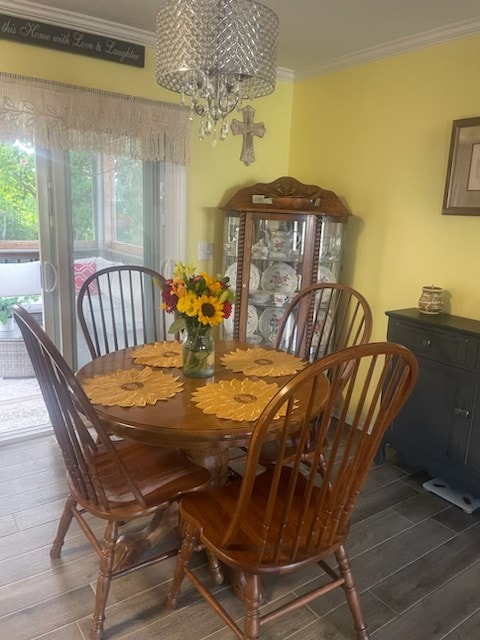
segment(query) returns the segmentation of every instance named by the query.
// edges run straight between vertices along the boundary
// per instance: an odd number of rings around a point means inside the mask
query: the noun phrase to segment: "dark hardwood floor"
[[[353,517],[349,548],[372,640],[478,640],[480,636],[480,515],[468,515],[441,499],[423,491],[421,485],[425,477],[397,464],[390,450],[386,463],[372,470]],[[76,525],[72,525],[60,560],[50,561],[49,550],[66,493],[63,467],[57,447],[51,436],[0,447],[0,639],[5,640],[79,640],[87,638],[97,570],[97,558]],[[187,582],[181,596],[179,610],[165,611],[163,605],[173,565],[170,560],[113,581],[106,614],[105,640],[231,640],[234,636]],[[305,607],[262,628],[262,640],[355,640],[352,625],[341,591],[337,590]],[[301,593],[306,583],[317,579],[317,570],[309,569],[301,575],[295,574],[267,584],[271,601],[288,600],[290,592]],[[215,587],[221,601],[235,618],[241,616],[241,607],[227,586]],[[208,570],[200,553],[197,571],[208,579]]]

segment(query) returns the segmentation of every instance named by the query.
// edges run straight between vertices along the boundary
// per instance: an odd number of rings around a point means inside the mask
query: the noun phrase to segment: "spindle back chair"
[[[186,492],[206,488],[211,477],[207,470],[194,464],[180,451],[148,446],[125,441],[113,441],[100,423],[94,408],[66,362],[46,333],[25,309],[17,305],[14,309],[15,318],[24,339],[49,415],[57,442],[62,452],[69,493],[50,553],[51,558],[58,558],[72,519],[76,520],[99,557],[99,567],[90,640],[102,640],[105,609],[111,580],[130,571],[175,555],[179,547],[145,558],[140,557],[140,553],[131,556],[132,560],[124,565],[124,555],[119,542],[120,525],[145,516],[152,516],[158,525],[166,509]],[[103,542],[99,542],[85,516],[86,512],[107,522]]]
[[[94,358],[123,348],[172,339],[167,333],[166,313],[161,308],[162,299],[161,295],[164,277],[154,270],[143,266],[119,265],[101,269],[88,277],[81,286],[77,300],[77,315],[90,355]]]
[[[384,433],[409,396],[415,384],[418,366],[414,356],[407,348],[391,343],[371,343],[345,349],[318,360],[290,379],[274,396],[257,421],[249,449],[243,478],[221,487],[186,496],[181,500],[180,511],[185,527],[185,536],[167,601],[167,607],[175,608],[183,579],[186,575],[239,639],[254,640],[259,636],[260,625],[294,609],[339,586],[343,588],[352,614],[358,640],[367,640],[368,636],[345,545],[352,511]],[[199,544],[233,570],[242,572],[245,580],[245,614],[243,631],[187,565]],[[262,575],[275,575],[279,581],[282,576],[313,564],[318,564],[330,579],[327,583],[265,615],[261,615]],[[329,396],[321,416],[316,446],[305,454],[305,444],[309,436],[319,381],[328,374],[330,382]],[[258,465],[264,443],[270,438],[272,428],[278,434],[277,460],[258,475]],[[281,428],[275,418],[282,406],[287,408]],[[296,447],[292,449],[290,435],[292,428],[296,434]],[[338,571],[326,562],[329,558],[337,559]],[[307,399],[300,403],[307,389]],[[310,465],[303,465],[306,455]],[[351,372],[344,376],[347,366]]]

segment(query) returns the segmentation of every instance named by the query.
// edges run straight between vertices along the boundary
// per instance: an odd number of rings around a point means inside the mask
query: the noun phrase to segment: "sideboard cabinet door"
[[[459,458],[459,463],[467,478],[469,487],[480,487],[480,376],[477,374],[472,376],[466,381],[460,401],[456,403],[454,410],[456,417],[456,433],[458,442]]]

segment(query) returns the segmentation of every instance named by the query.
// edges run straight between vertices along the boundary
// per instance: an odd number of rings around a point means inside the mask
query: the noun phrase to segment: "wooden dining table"
[[[179,378],[183,385],[183,391],[166,400],[160,401],[152,405],[128,407],[94,405],[102,423],[109,432],[128,439],[156,446],[161,446],[184,450],[191,460],[207,468],[211,472],[212,487],[226,484],[228,473],[229,450],[234,447],[248,445],[256,422],[237,421],[204,414],[192,399],[192,393],[202,387],[218,381],[246,377],[241,373],[235,373],[221,364],[221,357],[239,348],[253,348],[253,345],[231,340],[220,340],[215,343],[215,366],[213,378],[192,378],[184,376],[182,369],[169,368],[164,370]],[[105,374],[121,369],[129,369],[136,366],[131,356],[132,348],[127,348],[96,358],[81,368],[76,374],[79,381],[98,375]],[[281,387],[291,376],[264,377],[260,378],[268,383],[276,382]],[[325,378],[324,388],[319,389],[318,400],[320,408],[325,400],[328,390],[328,382]]]
[[[214,375],[209,378],[193,378],[184,376],[181,368],[169,368],[163,370],[179,378],[183,385],[183,390],[166,400],[160,400],[152,405],[126,407],[95,404],[94,407],[104,427],[112,434],[149,445],[180,449],[186,452],[190,459],[210,470],[212,486],[221,486],[228,481],[229,450],[234,447],[248,446],[256,421],[242,421],[220,418],[203,412],[192,399],[192,393],[207,385],[224,380],[245,377],[243,373],[233,372],[222,364],[221,357],[235,350],[253,348],[254,345],[232,340],[216,341]],[[157,544],[170,527],[179,525],[174,505],[170,525],[163,520],[159,524],[155,519],[142,532],[126,535],[117,546],[115,557],[115,568],[124,567]],[[94,376],[144,366],[135,364],[131,354],[133,348],[125,348],[94,359],[79,370],[76,375],[80,383]],[[230,577],[233,589],[239,598],[244,599],[244,580],[242,574],[234,572]],[[319,388],[317,396],[317,410],[321,411],[327,399],[329,384],[327,378]],[[220,583],[223,579],[218,563],[213,557],[209,559],[214,581]],[[280,387],[290,379],[291,375],[257,378],[269,383],[274,382]],[[271,434],[272,441],[276,436],[276,430],[281,428],[281,418]]]

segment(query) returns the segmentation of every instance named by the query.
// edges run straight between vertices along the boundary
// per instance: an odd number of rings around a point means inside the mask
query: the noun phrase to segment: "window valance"
[[[189,111],[186,107],[132,96],[9,74],[0,73],[0,139],[10,142],[20,139],[26,142],[54,149],[67,150],[73,149],[127,156],[142,160],[159,160],[186,165],[189,154]]]

